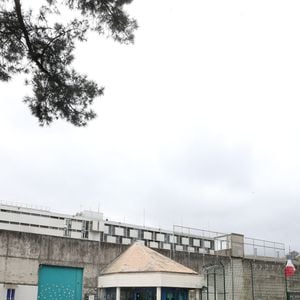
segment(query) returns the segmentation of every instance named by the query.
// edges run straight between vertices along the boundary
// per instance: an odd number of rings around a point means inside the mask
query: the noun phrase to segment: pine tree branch
[[[15,9],[20,26],[21,29],[25,39],[29,54],[30,57],[33,62],[37,65],[40,70],[46,74],[51,78],[53,77],[43,66],[38,59],[36,54],[32,46],[32,44],[29,37],[29,34],[25,25],[22,13],[20,0],[14,0],[15,5]]]

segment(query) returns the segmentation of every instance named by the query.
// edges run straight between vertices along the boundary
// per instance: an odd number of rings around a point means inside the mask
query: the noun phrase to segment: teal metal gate
[[[63,267],[43,265],[40,265],[39,271],[38,294],[38,300],[82,300],[82,289],[83,273],[83,269],[79,268]]]

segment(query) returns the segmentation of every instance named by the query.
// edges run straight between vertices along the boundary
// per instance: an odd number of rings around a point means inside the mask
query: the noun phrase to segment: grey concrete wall
[[[236,257],[197,254],[193,253],[188,254],[183,252],[176,252],[174,259],[179,262],[193,269],[198,272],[205,274],[209,274],[210,293],[214,292],[214,271],[216,274],[216,289],[218,293],[218,299],[224,299],[224,280],[222,264],[224,265],[225,279],[225,289],[226,299],[241,300],[281,300],[286,299],[286,292],[284,272],[285,262],[271,261],[259,259],[251,259]],[[300,291],[300,266],[295,265],[298,270],[293,277],[287,279],[288,291]],[[170,253],[166,251],[160,253],[170,257]],[[209,299],[214,299],[214,295],[212,293]]]
[[[82,240],[17,232],[0,230],[0,284],[38,285],[38,270],[40,264],[61,266],[80,267],[84,269],[84,293],[92,293],[95,289],[97,285],[97,278],[101,270],[111,262],[127,248],[128,246]],[[282,263],[258,261],[240,258],[234,258],[203,254],[176,252],[172,257],[170,252],[166,250],[160,250],[159,252],[200,273],[217,273],[217,289],[220,294],[218,299],[224,299],[222,295],[223,287],[223,271],[220,262],[225,266],[225,281],[226,299],[239,299],[244,300],[253,299],[252,285],[254,288],[254,300],[265,300],[270,299],[275,300],[284,299],[285,287],[283,272],[284,264]],[[300,278],[298,274],[291,280],[289,280],[289,289],[300,290]]]
[[[121,245],[105,244],[100,244],[97,242],[41,235],[34,234],[0,230],[0,283],[26,285],[38,285],[38,272],[40,264],[61,266],[80,267],[84,269],[84,291],[87,292],[95,289],[97,284],[97,278],[101,269],[102,269],[110,262],[126,249],[127,247]]]
[[[248,295],[254,294],[254,299],[275,299],[273,300],[285,299],[285,285],[284,268],[284,264],[265,261],[245,260],[243,262],[244,269],[243,276],[244,286],[244,290],[248,291]],[[253,279],[253,292],[252,289],[252,277]],[[253,299],[248,297],[247,299]],[[295,280],[297,277],[295,275]]]

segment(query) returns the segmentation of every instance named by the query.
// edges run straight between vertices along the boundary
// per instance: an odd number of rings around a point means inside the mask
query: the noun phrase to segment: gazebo
[[[98,285],[101,300],[183,300],[194,299],[198,300],[200,297],[200,290],[203,286],[203,277],[196,272],[141,244],[135,243],[112,262],[107,268],[103,270],[98,278]]]

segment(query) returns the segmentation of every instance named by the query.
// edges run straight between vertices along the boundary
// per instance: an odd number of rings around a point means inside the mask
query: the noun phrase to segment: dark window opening
[[[7,288],[6,300],[15,300],[15,289],[13,289],[9,288],[8,290]]]

